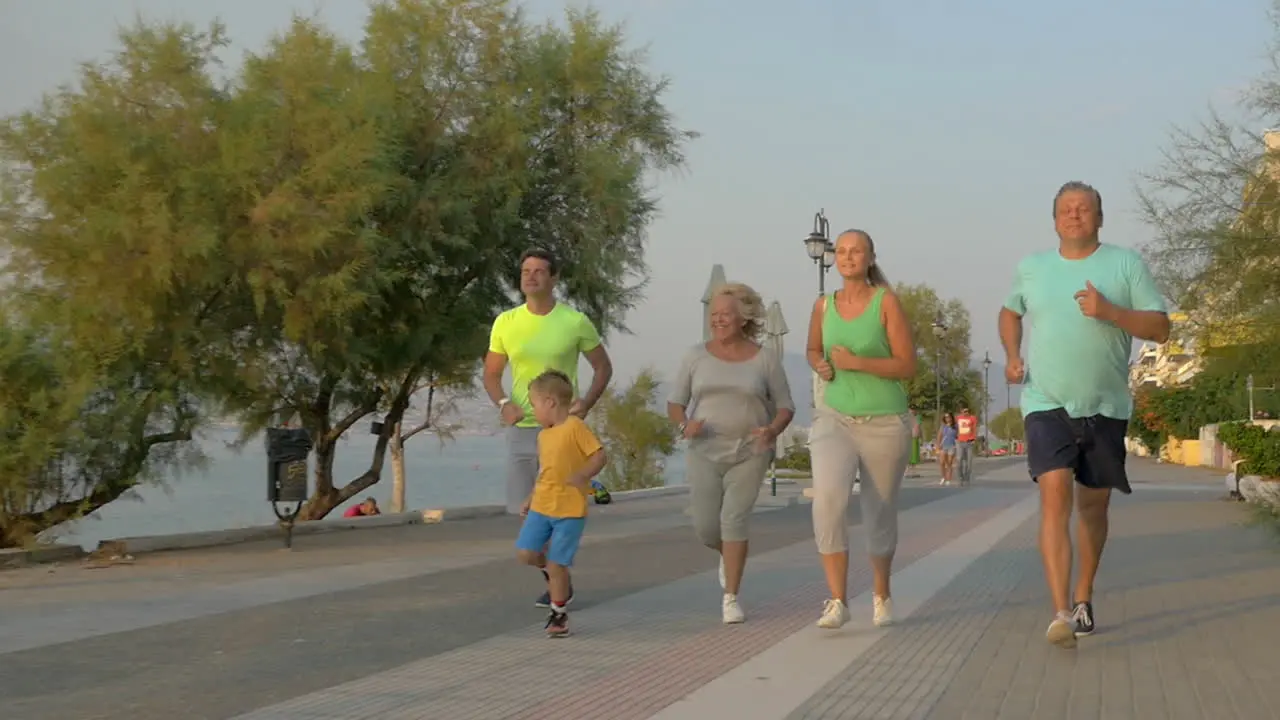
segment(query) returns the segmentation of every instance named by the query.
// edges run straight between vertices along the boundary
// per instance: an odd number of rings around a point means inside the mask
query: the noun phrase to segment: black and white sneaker
[[[1078,636],[1087,636],[1092,634],[1095,630],[1094,613],[1091,602],[1086,601],[1076,603],[1073,609],[1072,616],[1075,622],[1075,634]]]

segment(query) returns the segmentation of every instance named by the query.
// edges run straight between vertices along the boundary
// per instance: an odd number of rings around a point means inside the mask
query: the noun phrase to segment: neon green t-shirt
[[[513,377],[510,399],[522,408],[525,416],[517,425],[521,427],[538,427],[528,397],[528,386],[533,379],[547,370],[557,370],[566,374],[577,389],[577,372],[580,354],[591,351],[601,344],[600,336],[589,319],[582,313],[562,303],[557,303],[547,315],[533,314],[525,304],[504,312],[496,318],[491,331],[489,351],[507,357]]]

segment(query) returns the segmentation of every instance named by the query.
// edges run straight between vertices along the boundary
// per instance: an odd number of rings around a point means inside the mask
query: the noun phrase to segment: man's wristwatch
[[[500,412],[504,409],[506,405],[510,403],[510,397],[502,397],[498,402],[498,408]]]
[[[683,422],[678,424],[677,428],[680,435],[683,436],[685,432],[687,426],[687,422]]]

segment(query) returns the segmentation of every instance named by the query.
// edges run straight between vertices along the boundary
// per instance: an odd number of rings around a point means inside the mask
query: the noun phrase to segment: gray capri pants
[[[875,558],[894,554],[898,538],[898,495],[910,456],[911,438],[910,420],[905,414],[867,417],[849,417],[824,409],[815,419],[811,433],[810,444],[814,493],[812,511],[816,544],[821,554],[846,552],[848,548],[848,528],[847,511],[856,475],[861,471],[861,516],[866,536],[867,554]]]
[[[540,431],[540,427],[526,427],[510,426],[506,430],[508,457],[507,462],[506,509],[509,514],[518,515],[524,502],[528,499],[534,487],[539,470],[537,439]]]
[[[693,448],[686,453],[686,481],[690,487],[694,528],[699,541],[707,547],[716,549],[722,541],[733,542],[746,541],[749,519],[763,485],[763,480],[772,459],[772,453],[758,454],[739,462],[715,462]]]

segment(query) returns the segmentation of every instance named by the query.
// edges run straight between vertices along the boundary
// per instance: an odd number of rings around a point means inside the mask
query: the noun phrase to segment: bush
[[[776,468],[806,472],[811,472],[811,461],[809,449],[798,436],[776,461]]]
[[[1176,387],[1139,389],[1135,398],[1135,411],[1130,426],[1130,434],[1140,440],[1153,454],[1157,454],[1171,436],[1181,439],[1198,439],[1200,427],[1248,415],[1242,408],[1244,380],[1236,375],[1205,372],[1197,376],[1188,384]]]
[[[1240,467],[1240,474],[1255,475],[1268,478],[1280,478],[1280,433],[1272,432],[1260,426],[1249,423],[1230,423],[1221,425],[1218,430],[1218,438],[1243,462]]]
[[[673,453],[676,446],[677,430],[665,416],[654,409],[658,405],[659,382],[656,374],[649,368],[638,373],[630,386],[620,389],[611,389],[606,392],[591,415],[592,424],[608,456],[608,462],[599,479],[612,491],[629,490],[662,486],[665,481],[661,462]]]

